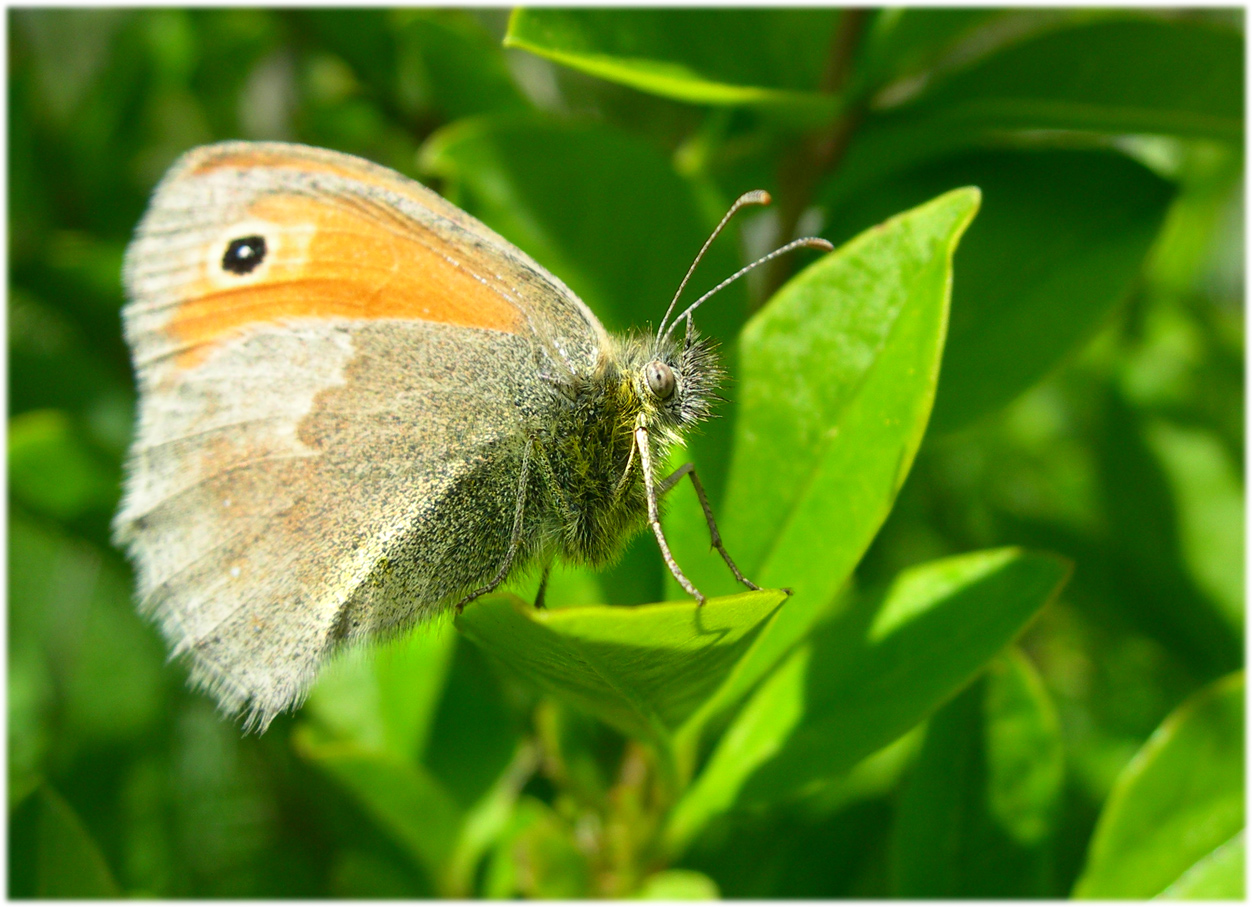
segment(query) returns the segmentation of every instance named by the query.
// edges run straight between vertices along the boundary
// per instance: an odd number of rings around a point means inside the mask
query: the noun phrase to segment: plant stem
[[[813,193],[821,179],[838,165],[862,116],[863,104],[859,100],[843,104],[840,114],[828,124],[803,138],[793,153],[783,158],[779,170],[779,223],[777,243],[782,244],[794,239],[801,216],[811,206]],[[870,11],[864,8],[850,8],[843,11],[833,37],[821,85],[823,93],[837,94],[847,88],[857,50]],[[769,264],[762,300],[766,300],[787,280],[794,265],[791,257],[783,256]]]

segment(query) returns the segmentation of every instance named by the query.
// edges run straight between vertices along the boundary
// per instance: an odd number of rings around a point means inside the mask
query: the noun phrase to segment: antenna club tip
[[[736,206],[749,204],[766,206],[772,203],[772,196],[765,190],[758,189],[747,192],[740,196]]]
[[[820,237],[806,237],[798,242],[804,246],[810,248],[819,249],[825,251],[833,251],[835,247],[832,243],[825,239]]]

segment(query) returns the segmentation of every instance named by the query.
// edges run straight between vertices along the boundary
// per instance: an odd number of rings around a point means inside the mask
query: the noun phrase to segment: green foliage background
[[[1243,13],[973,10],[281,10],[9,10],[8,586],[9,893],[14,896],[341,897],[457,895],[827,897],[1230,897],[1243,895]],[[766,187],[776,199],[715,246],[695,281],[699,291],[798,231],[853,243],[814,264],[761,308],[813,255],[790,256],[705,306],[699,324],[721,340],[733,378],[721,416],[690,444],[735,555],[768,585],[795,585],[793,600],[750,595],[709,604],[721,648],[692,649],[690,606],[610,612],[561,606],[679,599],[646,537],[610,572],[559,572],[542,619],[499,597],[469,607],[464,618],[332,666],[304,709],[256,739],[219,717],[132,608],[129,568],[107,537],[135,400],[119,320],[121,255],[155,181],[182,150],[220,138],[291,139],[359,154],[430,183],[557,272],[613,329],[655,321],[709,228],[739,192]],[[682,564],[711,593],[733,592],[685,488],[666,519]],[[822,479],[785,525],[794,472]]]

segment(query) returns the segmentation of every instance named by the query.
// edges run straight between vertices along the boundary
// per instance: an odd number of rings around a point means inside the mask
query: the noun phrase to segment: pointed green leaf
[[[581,71],[643,91],[681,101],[719,105],[761,105],[796,109],[819,117],[835,112],[835,99],[818,91],[838,12],[834,9],[584,9],[519,9],[514,12],[505,41],[506,46],[520,48]]]
[[[1155,455],[1169,484],[1177,516],[1177,534],[1183,560],[1196,584],[1220,608],[1220,612],[1239,636],[1243,633],[1245,598],[1244,590],[1245,506],[1243,480],[1229,451],[1213,433],[1157,419],[1145,425],[1144,439]]]
[[[75,811],[59,794],[45,785],[36,794],[39,803],[37,857],[37,896],[41,898],[118,898],[121,893],[96,842],[92,837]]]
[[[691,601],[629,607],[592,606],[543,611],[512,596],[492,596],[470,605],[456,620],[457,627],[482,648],[542,688],[631,735],[662,741],[714,690],[780,607],[785,608],[785,592],[764,591],[708,600],[702,608]]]
[[[1157,897],[1158,899],[1221,900],[1238,899],[1244,897],[1246,857],[1245,833],[1243,830],[1199,860],[1168,888]]]
[[[701,774],[671,814],[665,838],[676,851],[686,846],[712,816],[738,805],[760,804],[816,791],[853,768],[858,761],[899,737],[969,681],[1056,593],[1069,570],[1063,562],[1052,556],[1002,549],[944,559],[903,572],[881,598],[867,597],[821,628],[759,688],[728,727]]]
[[[1211,23],[1128,17],[1077,23],[1027,38],[961,71],[927,91],[916,105],[954,128],[978,124],[999,128],[1050,129],[1086,129],[1117,133],[1174,134],[1239,141],[1243,132],[1243,38],[1236,29]]]
[[[1090,844],[1086,866],[1074,889],[1075,898],[1148,898],[1161,894],[1207,861],[1229,859],[1214,854],[1244,828],[1244,675],[1240,671],[1215,682],[1192,697],[1166,719],[1122,773],[1105,804]],[[1236,876],[1222,871],[1218,876],[1232,883],[1219,896],[1242,899],[1244,891],[1232,889]]]
[[[1239,31],[1218,23],[1147,17],[1137,13],[1093,14],[1015,40],[945,78],[933,78],[919,95],[895,109],[867,119],[849,147],[837,177],[843,186],[863,188],[889,174],[940,154],[996,140],[1008,130],[1061,130],[1121,134],[1176,135],[1241,143],[1243,131],[1243,37]]]
[[[959,189],[874,227],[797,275],[745,328],[740,339],[740,407],[727,489],[719,516],[724,542],[746,576],[761,585],[792,588],[795,595],[727,683],[710,710],[734,703],[802,638],[855,566],[889,511],[923,435],[934,396],[945,333],[955,246],[979,206],[977,189]],[[672,501],[675,556],[699,587],[716,593],[734,585],[720,558],[708,554],[708,536],[692,494]]]
[[[1059,808],[1063,779],[1063,746],[1058,719],[1037,672],[1020,652],[1012,648],[990,665],[986,674],[930,719],[926,740],[897,808],[892,845],[893,895],[906,898],[1045,897],[1052,894],[1050,842]]]
[[[942,159],[866,187],[836,204],[824,235],[835,242],[897,210],[920,202],[946,187],[965,184],[979,185],[984,201],[956,256],[950,328],[932,422],[932,432],[955,430],[1004,405],[1040,379],[1100,325],[1129,292],[1158,233],[1174,193],[1171,185],[1137,162],[1111,150],[1057,150],[975,151]]]

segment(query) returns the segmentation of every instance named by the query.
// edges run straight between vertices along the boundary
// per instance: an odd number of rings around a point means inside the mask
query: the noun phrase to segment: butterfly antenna
[[[817,237],[804,237],[792,241],[744,267],[720,283],[698,299],[674,319],[664,336],[668,336],[676,325],[685,319],[689,319],[694,310],[718,292],[759,266],[797,248],[805,247],[831,251],[835,247],[827,240]]]
[[[658,328],[657,337],[658,341],[665,330],[665,324],[694,271],[713,242],[736,212],[741,208],[747,205],[768,205],[772,201],[769,193],[764,190],[753,190],[742,195],[736,200],[699,251],[678,288]]]

